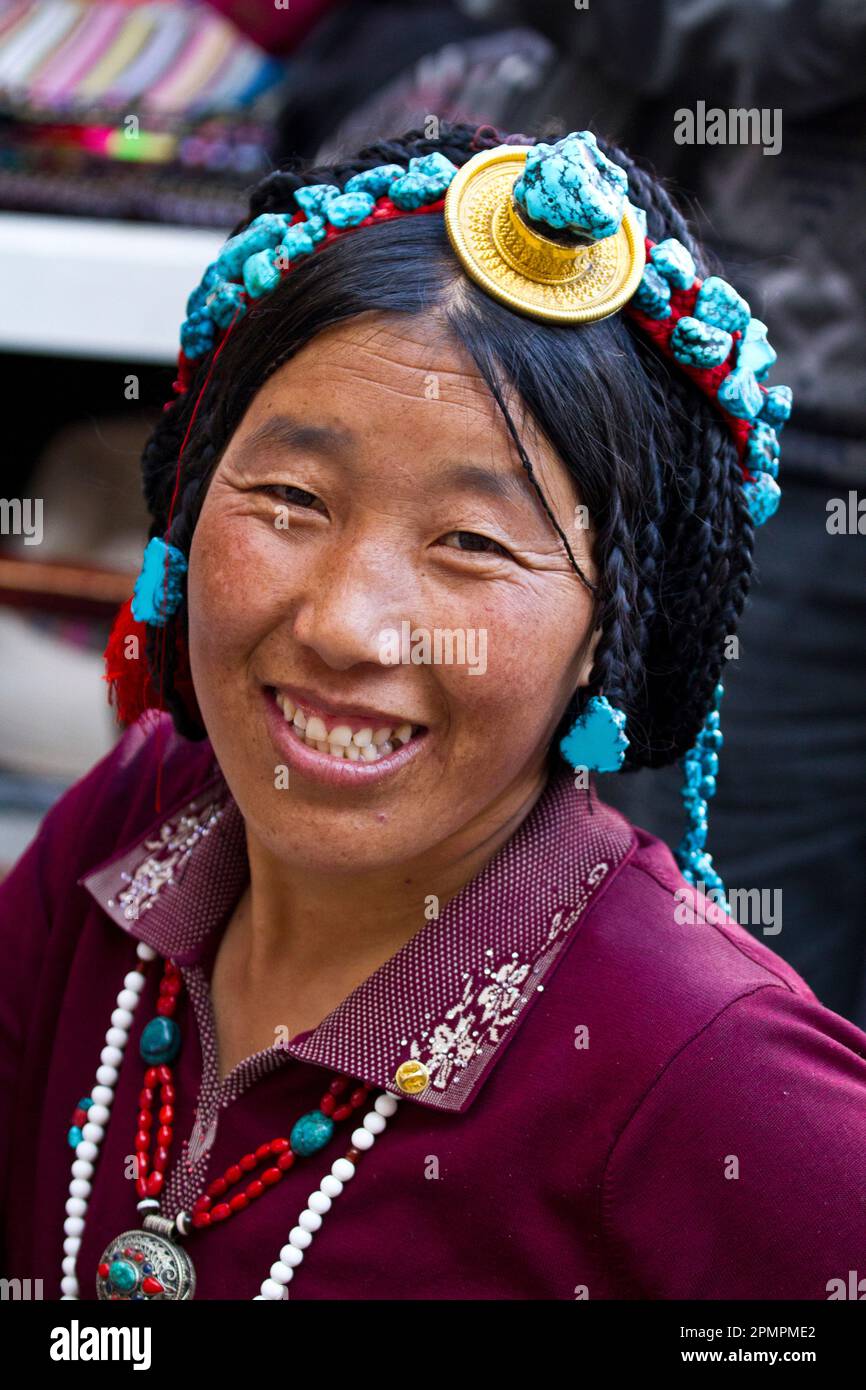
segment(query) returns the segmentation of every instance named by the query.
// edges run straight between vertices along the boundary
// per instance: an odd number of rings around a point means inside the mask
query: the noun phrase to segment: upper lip
[[[269,688],[283,695],[289,696],[295,703],[307,709],[334,717],[344,716],[359,719],[367,719],[381,727],[406,723],[421,726],[421,721],[410,718],[402,713],[398,714],[353,703],[348,701],[331,699],[317,692],[304,687],[278,683],[271,683]]]

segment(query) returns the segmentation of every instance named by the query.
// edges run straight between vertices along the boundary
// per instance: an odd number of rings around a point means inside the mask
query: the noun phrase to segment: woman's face
[[[571,694],[589,677],[592,604],[518,459],[501,414],[470,358],[434,319],[367,314],[322,333],[269,379],[252,402],[214,473],[193,538],[188,579],[191,667],[200,708],[218,760],[250,830],[280,860],[318,870],[360,872],[410,862],[477,828],[492,834],[542,785],[549,742]],[[579,525],[578,495],[561,461],[545,441],[525,427],[522,435],[540,485],[582,568],[592,579],[591,533]]]

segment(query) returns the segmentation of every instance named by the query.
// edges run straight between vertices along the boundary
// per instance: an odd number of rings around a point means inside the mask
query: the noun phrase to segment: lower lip
[[[272,742],[286,764],[310,780],[337,787],[368,785],[393,775],[416,759],[427,743],[427,731],[417,734],[406,744],[374,762],[350,761],[344,757],[321,752],[305,743],[292,732],[276,702],[274,695],[267,690],[263,692],[265,707],[265,719]]]

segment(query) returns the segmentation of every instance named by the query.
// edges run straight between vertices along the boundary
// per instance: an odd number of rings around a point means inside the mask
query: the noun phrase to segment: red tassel
[[[114,705],[119,723],[124,726],[132,724],[148,709],[165,710],[165,705],[149,671],[146,655],[146,624],[138,621],[131,614],[131,598],[119,610],[104,652],[105,668],[104,678],[109,685],[109,702]],[[187,645],[182,629],[177,625],[176,637],[177,663],[174,685],[190,716],[201,723],[201,718],[192,682]]]

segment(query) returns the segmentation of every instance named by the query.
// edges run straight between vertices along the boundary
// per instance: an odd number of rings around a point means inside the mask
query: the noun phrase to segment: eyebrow
[[[310,450],[334,456],[344,453],[357,439],[350,429],[310,424],[288,415],[275,415],[262,422],[243,443],[239,452],[244,459],[268,445],[297,450]],[[462,488],[495,498],[514,501],[525,504],[531,495],[520,476],[514,473],[499,473],[477,464],[464,463],[450,465],[444,464],[436,479],[437,491],[440,486]]]
[[[307,450],[333,454],[345,451],[355,438],[351,431],[330,426],[313,425],[284,414],[271,417],[257,427],[242,444],[243,454],[252,453],[266,445],[275,445],[286,449]]]

